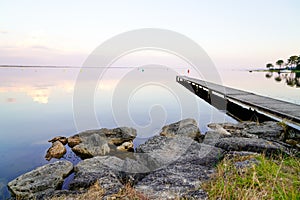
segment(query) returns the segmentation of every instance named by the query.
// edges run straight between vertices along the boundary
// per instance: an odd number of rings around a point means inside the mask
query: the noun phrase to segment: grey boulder
[[[171,138],[160,136],[154,136],[145,143],[136,148],[136,152],[139,153],[139,156],[144,157],[148,162],[146,166],[151,170],[155,170],[166,166],[175,162],[194,162],[200,165],[208,166],[212,166],[216,164],[223,156],[224,152],[222,149],[209,145],[199,143],[188,137],[179,137]]]
[[[134,186],[136,190],[144,194],[151,199],[174,199],[178,198],[197,199],[207,199],[207,193],[201,189],[201,182],[208,179],[210,174],[214,172],[214,167],[224,155],[224,151],[211,145],[201,144],[188,137],[176,137],[172,138],[160,136],[155,136],[146,142],[146,143],[139,146],[137,150],[140,156],[144,156],[150,165],[151,166],[145,164],[148,168],[154,170]]]
[[[247,138],[235,137],[231,137],[229,138],[222,138],[218,140],[219,141],[215,143],[215,146],[223,149],[227,151],[245,151],[261,153],[265,153],[268,155],[282,153],[288,153],[286,148],[283,146],[275,142],[268,141],[263,139]]]
[[[24,174],[18,177],[12,181],[8,183],[8,187],[10,191],[12,196],[21,199],[35,199],[39,196],[46,193],[52,192],[61,187],[63,183],[65,177],[71,173],[73,169],[73,164],[68,161],[56,161],[58,162],[51,163],[38,168],[34,170]]]
[[[170,124],[163,127],[161,132],[160,135],[163,136],[169,137],[184,136],[189,137],[193,139],[198,140],[201,134],[200,133],[197,122],[193,119],[189,118],[182,120],[175,123]]]
[[[101,136],[97,134],[93,134],[88,137],[82,137],[81,140],[82,142],[72,148],[72,151],[82,159],[91,158],[95,156],[104,155],[108,154],[110,151],[110,147],[109,147],[105,137],[101,137]]]
[[[132,159],[127,158],[123,160],[114,156],[100,156],[84,160],[77,164],[74,169],[75,173],[74,179],[70,182],[70,189],[73,190],[87,189],[97,181],[102,188],[105,189],[106,193],[105,195],[108,195],[116,193],[123,187],[123,184],[129,183],[133,184],[145,176],[145,172],[150,170],[137,161]]]
[[[216,127],[221,126],[223,129],[232,134],[232,136],[240,137],[255,138],[261,138],[269,140],[283,140],[284,133],[284,129],[276,122],[270,121],[269,121],[258,124],[254,122],[244,122],[236,124],[229,123],[213,124],[215,123],[207,125],[212,129],[216,131]]]

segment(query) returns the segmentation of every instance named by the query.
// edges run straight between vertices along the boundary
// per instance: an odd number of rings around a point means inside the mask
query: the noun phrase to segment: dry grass
[[[105,190],[101,188],[98,182],[97,181],[94,185],[89,188],[87,192],[81,194],[73,195],[66,195],[56,196],[50,199],[53,200],[67,200],[65,199],[72,200],[90,200],[102,199],[105,193]]]
[[[87,192],[81,194],[71,195],[66,195],[56,196],[50,199],[53,200],[96,200],[103,199],[105,192],[105,190],[100,187],[98,182],[97,181],[94,185],[89,188]],[[129,185],[125,185],[118,193],[107,197],[108,200],[148,200],[148,198],[142,194],[136,191]]]
[[[141,193],[137,191],[132,187],[128,184],[126,185],[125,185],[123,189],[118,193],[110,196],[109,199],[114,200],[112,199],[116,199],[133,200],[148,200],[148,198],[144,195]]]
[[[259,162],[258,164],[254,164],[250,167],[239,169],[235,167],[234,162],[245,160],[245,157],[225,158],[217,167],[217,171],[216,173],[209,182],[204,183],[202,187],[208,192],[210,199],[236,199],[240,200],[247,199],[284,199],[293,200],[300,199],[300,159],[295,157],[277,158],[267,158],[264,156],[260,155],[255,157]]]

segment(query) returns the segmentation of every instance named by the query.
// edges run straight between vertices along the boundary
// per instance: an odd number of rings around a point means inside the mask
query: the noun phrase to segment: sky
[[[158,28],[171,30],[183,34],[198,43],[207,53],[218,68],[239,68],[264,67],[266,63],[271,62],[275,63],[278,59],[286,60],[290,55],[300,55],[300,16],[299,12],[300,6],[300,0],[212,0],[208,1],[200,0],[166,0],[162,1],[154,0],[112,0],[108,1],[96,0],[81,1],[61,0],[42,1],[26,0],[9,0],[5,1],[0,0],[0,64],[23,65],[56,65],[81,66],[89,54],[104,41],[114,36],[127,31],[143,28]]]

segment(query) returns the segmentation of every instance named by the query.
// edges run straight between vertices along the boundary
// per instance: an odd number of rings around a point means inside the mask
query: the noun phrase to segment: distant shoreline
[[[265,69],[258,69],[254,70],[247,70],[250,72],[281,72],[285,73],[289,72],[293,72],[297,73],[300,72],[300,70],[294,69],[269,69],[271,70]]]

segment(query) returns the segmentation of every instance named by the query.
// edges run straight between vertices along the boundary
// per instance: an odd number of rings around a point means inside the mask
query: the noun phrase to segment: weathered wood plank
[[[244,91],[212,83],[197,79],[185,76],[178,76],[177,78],[178,82],[180,80],[186,81],[199,86],[208,90],[216,92],[224,96],[224,99],[234,100],[235,101],[246,105],[254,109],[262,111],[267,113],[272,114],[283,119],[287,119],[295,122],[300,123],[300,105],[295,104],[259,95]]]

